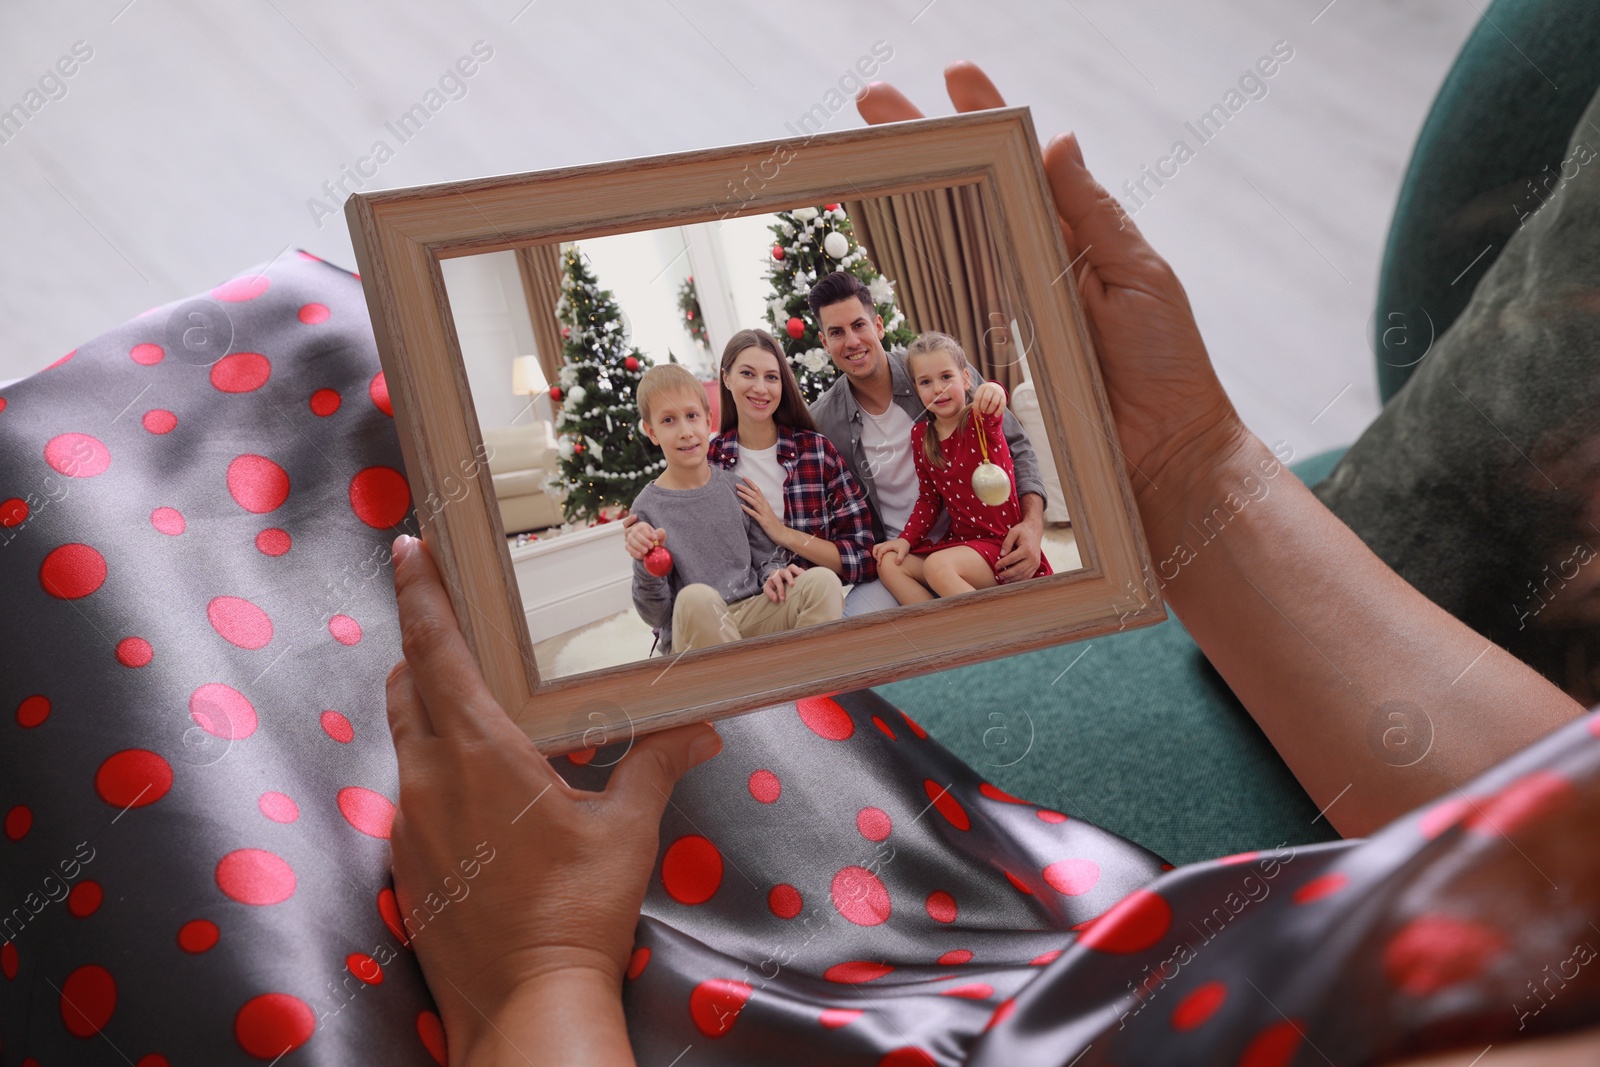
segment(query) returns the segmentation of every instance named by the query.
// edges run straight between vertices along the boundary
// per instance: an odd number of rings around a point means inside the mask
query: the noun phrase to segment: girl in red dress
[[[927,414],[912,427],[911,446],[920,487],[919,498],[900,537],[873,546],[880,579],[902,606],[996,586],[1002,543],[1009,529],[1022,521],[1013,464],[1001,421],[1006,397],[1000,384],[986,381],[974,391],[966,354],[955,339],[937,331],[921,334],[907,350],[907,366]],[[1010,484],[1009,496],[998,505],[984,505],[973,488],[973,473],[984,461],[985,449],[990,462],[1001,468]],[[950,528],[937,544],[926,541],[926,534],[943,510],[950,511]],[[1042,555],[1036,577],[1054,573]]]

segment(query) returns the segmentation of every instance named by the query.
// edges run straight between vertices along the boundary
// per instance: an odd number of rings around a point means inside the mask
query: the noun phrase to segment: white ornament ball
[[[972,479],[974,492],[983,503],[990,506],[1002,504],[1009,498],[1011,491],[1011,483],[1009,478],[1001,467],[991,462],[983,462],[975,469]]]
[[[819,213],[817,209],[813,207],[804,207],[798,209],[793,212],[795,218],[804,222],[808,222],[816,218]]]
[[[571,459],[573,452],[573,443],[569,438],[563,437],[559,440],[558,448],[559,454],[563,460]]]
[[[832,231],[826,237],[823,242],[824,251],[831,257],[835,259],[841,259],[849,252],[849,244],[843,234],[837,231]]]
[[[567,392],[567,402],[566,407],[575,408],[583,401],[587,394],[586,389],[580,385],[575,385]]]

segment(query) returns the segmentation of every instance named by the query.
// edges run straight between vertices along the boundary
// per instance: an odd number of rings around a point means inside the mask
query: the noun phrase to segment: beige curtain
[[[983,206],[980,185],[966,185],[850,202],[844,207],[874,266],[894,284],[897,304],[913,331],[939,330],[957,337],[984,378],[1000,382],[1009,393],[1024,380],[1008,327],[1014,308]]]
[[[555,383],[563,360],[563,343],[554,310],[560,297],[563,275],[559,243],[519,247],[516,254],[524,292],[531,320],[539,362],[547,381]]]

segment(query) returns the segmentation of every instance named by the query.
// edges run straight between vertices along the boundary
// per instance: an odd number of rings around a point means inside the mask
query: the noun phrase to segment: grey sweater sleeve
[[[632,580],[632,597],[634,605],[641,619],[656,629],[665,626],[670,619],[674,596],[667,578],[654,576],[646,570],[642,561],[635,559],[633,563]]]
[[[1007,407],[1003,412],[1003,430],[1012,456],[1018,497],[1031,493],[1038,496],[1042,503],[1048,503],[1040,473],[1039,461],[1019,421]]]

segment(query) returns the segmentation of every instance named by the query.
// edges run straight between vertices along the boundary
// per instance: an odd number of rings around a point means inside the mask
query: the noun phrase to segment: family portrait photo
[[[445,260],[445,277],[497,503],[541,677],[557,677],[1023,583],[1080,567],[1062,476],[1048,440],[1027,358],[1028,340],[976,195],[959,186]]]

